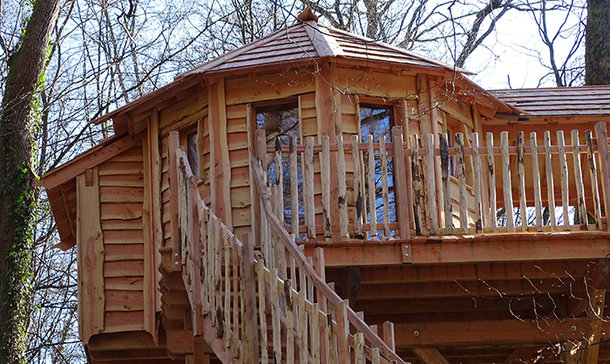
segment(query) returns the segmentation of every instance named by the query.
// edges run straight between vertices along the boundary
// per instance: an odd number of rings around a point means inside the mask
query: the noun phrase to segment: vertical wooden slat
[[[453,231],[453,217],[451,195],[451,185],[449,169],[449,152],[448,137],[446,133],[444,133],[439,135],[439,143],[441,159],[442,186],[443,200],[444,222],[445,233],[450,235]]]
[[[286,256],[284,245],[280,240],[276,233],[272,233],[274,237],[273,242],[273,247],[274,265],[278,270],[278,276],[283,280],[287,279]],[[273,191],[272,197],[274,201],[274,210],[276,216],[283,216],[283,195],[279,185],[277,185],[272,187]],[[283,218],[280,218],[280,222],[283,222]]]
[[[602,229],[601,210],[601,204],[599,190],[597,169],[595,156],[593,146],[593,140],[592,133],[589,129],[585,132],[587,147],[587,158],[589,167],[591,182],[592,191],[594,204],[595,212],[596,225],[598,229]]]
[[[362,185],[363,185],[361,169],[361,162],[359,148],[359,135],[352,135],[351,141],[352,149],[353,170],[354,188],[353,192],[355,200],[354,204],[355,208],[354,222],[355,226],[355,237],[363,237],[363,230],[362,232],[364,205],[364,197],[362,194]]]
[[[556,226],[555,206],[554,185],[553,173],[552,166],[551,143],[550,135],[550,131],[545,131],[544,134],[545,160],[545,171],[547,186],[547,193],[549,216],[551,230],[555,230]]]
[[[298,324],[299,328],[298,337],[298,341],[297,345],[299,350],[299,359],[300,363],[308,363],[308,350],[307,346],[308,338],[308,329],[305,302],[306,289],[302,284],[297,297],[298,301]]]
[[[243,287],[240,287],[240,282],[238,274],[239,260],[239,256],[237,253],[238,247],[236,243],[236,237],[232,235],[231,240],[232,262],[231,260],[232,270],[233,294],[232,301],[232,314],[231,327],[232,331],[231,344],[233,351],[233,357],[236,358],[239,356],[239,347],[238,343],[240,327],[244,326],[238,323],[240,310],[239,293],[243,291]]]
[[[320,155],[321,182],[322,192],[322,209],[323,219],[322,223],[325,237],[331,237],[332,235],[331,229],[330,206],[330,155],[329,138],[326,134],[321,136],[322,151]]]
[[[321,352],[320,343],[320,325],[319,304],[315,302],[312,306],[312,312],[310,322],[310,328],[311,326],[310,335],[310,349],[312,357],[312,364],[320,364],[320,350]]]
[[[283,162],[281,150],[281,143],[279,138],[275,138],[275,153],[274,160],[276,167],[276,184],[282,196],[281,200],[277,201],[281,204],[278,207],[278,209],[281,213],[277,215],[281,222],[284,222],[284,207],[283,190],[284,192],[283,186],[284,182],[283,181],[284,177],[283,168]]]
[[[607,230],[610,231],[610,220],[608,219],[610,206],[610,155],[608,142],[607,127],[606,122],[599,122],[595,124],[595,131],[597,142],[602,178],[602,189],[604,198],[603,198],[606,217]]]
[[[289,279],[284,281],[284,292],[286,305],[286,313],[285,317],[286,327],[286,353],[285,362],[288,364],[294,363],[294,344],[295,332],[294,328],[295,324],[294,319],[294,304],[291,296],[292,292],[292,288],[291,279]]]
[[[305,218],[305,223],[307,227],[307,233],[309,238],[315,238],[316,234],[315,227],[315,217],[314,194],[314,164],[313,155],[314,137],[306,137],[306,146],[304,156],[305,171],[304,172],[304,192]]]
[[[258,357],[259,350],[258,343],[258,337],[256,311],[256,287],[253,283],[255,280],[254,243],[252,234],[248,234],[248,237],[242,250],[242,260],[240,281],[244,299],[242,303],[244,310],[241,323],[244,328],[244,335],[242,338],[245,347],[243,351],[247,363],[253,363]]]
[[[521,227],[522,231],[527,231],[528,220],[527,211],[527,207],[525,185],[525,169],[524,146],[524,132],[520,130],[517,134],[517,156],[518,168],[519,190],[520,199],[519,200],[519,211],[521,218]]]
[[[328,350],[328,363],[337,363],[337,342],[335,332],[334,321],[333,316],[333,311],[329,310],[327,314],[326,327],[326,337],[327,341],[326,343]]]
[[[538,151],[537,140],[537,134],[533,131],[530,135],[530,145],[532,149],[532,165],[533,181],[534,195],[535,207],[536,225],[537,231],[542,231],[543,229],[542,204],[541,187],[539,171]]]
[[[394,153],[394,157],[393,161],[394,165],[395,191],[395,197],[398,201],[396,205],[396,208],[399,213],[397,217],[399,224],[399,234],[402,239],[410,239],[410,204],[408,200],[408,191],[407,189],[411,181],[407,181],[407,177],[404,154],[404,148],[402,128],[398,126],[392,127],[392,137]]]
[[[375,171],[375,154],[373,146],[373,135],[368,135],[367,138],[368,169],[367,171],[368,187],[369,216],[370,232],[369,238],[373,239],[377,237],[377,233],[376,200],[376,194]]]
[[[359,332],[358,332],[354,334],[354,360],[355,364],[365,364],[366,359],[364,353],[364,337],[363,333]]]
[[[337,337],[338,355],[339,363],[350,364],[350,356],[348,339],[349,333],[349,323],[347,313],[347,301],[343,300],[336,305],[337,326],[336,327]]]
[[[210,309],[209,304],[209,288],[208,283],[209,269],[208,258],[209,254],[208,241],[209,228],[208,223],[208,217],[209,211],[201,199],[198,202],[198,212],[200,235],[200,240],[201,263],[203,268],[200,277],[202,286],[200,292],[203,311],[204,314],[208,314]],[[244,267],[245,270],[248,267]]]
[[[264,280],[265,271],[263,262],[260,258],[257,262],[257,266],[258,298],[259,323],[258,327],[260,328],[260,345],[261,363],[264,363],[268,361],[267,327],[266,318],[266,302],[265,298],[266,294],[265,285],[265,278]]]
[[[386,151],[386,139],[385,135],[379,135],[379,147],[381,163],[382,190],[383,203],[384,217],[384,221],[383,219],[385,238],[388,239],[390,238],[389,215],[390,208],[389,204],[388,181],[388,171]]]
[[[577,205],[581,228],[586,230],[588,227],[588,215],[586,207],[585,197],[584,192],[584,188],[581,165],[580,156],[579,138],[579,134],[577,129],[571,131],[572,150],[574,169],[575,185],[576,183],[577,201],[578,201]]]
[[[488,163],[487,162],[489,181],[489,196],[490,200],[489,207],[489,211],[486,212],[490,218],[487,219],[492,232],[497,232],[497,217],[496,212],[497,208],[496,193],[496,182],[495,163],[493,141],[493,135],[490,131],[486,135]]]
[[[464,150],[464,137],[462,133],[455,133],[455,139],[457,155],[457,174],[459,185],[460,220],[460,228],[463,233],[466,233],[468,230],[468,206],[466,184],[466,174]]]
[[[298,188],[299,180],[298,176],[297,157],[297,140],[296,136],[292,136],[290,140],[290,183],[291,215],[291,219],[292,233],[298,237],[299,233],[299,199]]]
[[[395,349],[395,340],[394,329],[394,325],[393,323],[389,321],[385,321],[383,324],[382,332],[383,336],[382,339],[388,346],[393,352]]]
[[[309,275],[305,275],[306,280],[307,284],[307,299],[312,302],[314,302],[315,301],[314,296],[314,286],[311,278]],[[314,263],[313,260],[314,259],[310,256],[307,257],[308,262],[312,267]]]
[[[231,305],[230,301],[231,297],[231,281],[230,276],[231,272],[230,267],[230,246],[228,232],[223,229],[223,246],[224,258],[222,263],[221,263],[224,267],[224,279],[225,283],[224,288],[224,332],[225,344],[228,349],[231,344],[231,336],[230,332],[231,328]]]
[[[478,132],[471,133],[471,143],[473,150],[472,158],[473,166],[473,182],[474,204],[475,202],[474,211],[474,217],[475,233],[483,232],[482,200],[481,193],[481,173],[480,166],[479,143]]]
[[[339,225],[340,237],[348,237],[348,219],[346,197],[346,177],[345,156],[343,140],[343,137],[340,133],[337,137],[337,164],[338,186],[338,201],[339,219]]]
[[[426,191],[425,195],[426,215],[428,224],[428,228],[431,235],[435,235],[438,227],[437,219],[436,194],[435,174],[434,153],[434,134],[426,134],[423,140],[426,151],[425,159],[426,163],[424,165],[425,169],[425,173],[424,177],[426,186],[425,191]]]
[[[320,247],[314,248],[313,261],[313,266],[317,274],[323,282],[326,282],[324,251],[324,249]],[[328,349],[327,344],[325,332],[325,327],[320,326],[320,335],[318,338],[320,341],[320,361],[327,362]],[[326,314],[328,311],[328,305],[327,300],[321,290],[316,289],[316,300],[319,305],[319,309]]]
[[[212,321],[214,322],[215,317],[214,306],[215,299],[214,296],[214,273],[216,240],[215,239],[215,223],[208,209],[208,235],[207,244],[205,252],[206,267],[206,271],[205,275],[207,283],[207,292],[209,305],[208,306],[208,311],[212,313]]]
[[[295,282],[295,287],[297,283],[298,282],[296,276],[296,263],[295,259],[293,255],[291,255],[290,258],[290,277],[293,282]],[[296,245],[296,238],[295,234],[291,234],[291,239],[292,243]]]
[[[222,289],[221,283],[222,269],[221,261],[222,259],[222,249],[224,241],[225,231],[221,230],[221,222],[219,217],[215,217],[214,221],[215,225],[215,241],[212,243],[215,244],[214,253],[215,253],[214,260],[214,278],[213,282],[214,304],[214,308],[213,313],[216,318],[221,318],[222,310],[221,312],[222,304],[222,295],[221,297]]]
[[[417,133],[412,135],[411,156],[411,163],[413,186],[413,206],[415,227],[416,235],[422,235],[421,207],[420,203],[421,199],[421,193],[422,185],[419,164],[419,156],[418,152],[419,140]],[[382,165],[382,170],[386,169]]]
[[[270,274],[270,301],[271,309],[272,331],[273,359],[275,363],[280,363],[282,359],[282,350],[281,341],[282,335],[281,328],[279,300],[278,283],[278,273],[277,268],[272,268]]]
[[[562,198],[563,218],[563,225],[566,230],[570,230],[569,217],[569,199],[568,176],[568,170],[566,157],[565,152],[565,147],[564,134],[562,130],[558,130],[556,133],[557,137],[558,150],[559,154],[559,164],[561,180],[561,194]]]
[[[381,357],[380,356],[380,352],[379,348],[375,347],[371,349],[371,357],[372,355],[371,362],[373,364],[380,364]]]
[[[508,145],[508,132],[504,131],[501,134],[501,151],[502,155],[503,187],[503,192],[504,202],[506,221],[506,225],[509,232],[515,232],[514,214],[510,167],[510,163]]]

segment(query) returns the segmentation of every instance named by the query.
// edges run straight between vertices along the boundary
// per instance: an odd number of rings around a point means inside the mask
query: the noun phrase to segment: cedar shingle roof
[[[562,117],[579,116],[610,116],[610,85],[605,85],[601,86],[564,87],[548,88],[511,89],[501,90],[495,90],[489,91],[492,95],[503,101],[513,105],[524,111],[531,116],[537,117],[550,116]]]
[[[264,37],[195,68],[176,77],[181,78],[196,74],[208,73],[288,62],[314,62],[314,58],[332,57],[399,64],[454,71],[454,67],[416,54],[407,50],[347,32],[318,24],[314,21],[300,21],[296,24]],[[465,72],[458,68],[457,71]]]

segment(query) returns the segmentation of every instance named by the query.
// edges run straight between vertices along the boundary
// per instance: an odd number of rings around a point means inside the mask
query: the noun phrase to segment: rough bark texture
[[[588,0],[588,11],[586,31],[586,49],[585,58],[586,68],[585,83],[588,85],[599,85],[610,84],[610,0]]]
[[[31,132],[33,127],[31,120],[33,100],[44,67],[51,30],[59,8],[60,0],[36,0],[30,19],[18,47],[9,60],[9,69],[0,112],[0,363],[13,363],[22,361],[23,344],[27,311],[28,285],[31,261],[30,254],[32,243],[31,229],[32,201],[32,178],[31,167],[32,147]]]

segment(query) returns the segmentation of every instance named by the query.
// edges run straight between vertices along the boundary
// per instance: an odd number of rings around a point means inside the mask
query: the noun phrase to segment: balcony
[[[356,134],[346,138],[339,134],[334,141],[322,135],[318,143],[310,136],[301,145],[294,137],[287,146],[277,142],[270,146],[263,130],[257,131],[257,155],[270,187],[275,214],[298,241],[310,242],[388,241],[439,238],[474,238],[478,236],[553,233],[605,231],[608,226],[606,211],[609,197],[605,192],[610,180],[606,123],[598,123],[593,132],[555,130],[529,134],[508,132],[464,135],[457,132],[450,142],[448,134],[412,136],[406,141],[401,127],[393,127],[389,141],[383,135],[374,140],[372,136],[362,141]]]

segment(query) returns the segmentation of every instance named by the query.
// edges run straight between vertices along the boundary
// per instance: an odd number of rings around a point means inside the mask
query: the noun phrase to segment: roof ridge
[[[317,52],[319,57],[336,56],[344,55],[340,45],[336,42],[335,38],[323,32],[315,21],[307,21],[302,23],[303,24],[309,38]],[[324,41],[320,41],[321,38]]]
[[[321,26],[325,28],[336,32],[345,35],[350,36],[368,43],[371,43],[397,51],[406,55],[426,61],[436,65],[453,71],[460,72],[466,74],[470,74],[472,73],[459,67],[453,66],[437,60],[433,59],[412,51],[407,50],[407,49],[389,44],[385,42],[375,40],[371,38],[353,33],[330,26]]]

